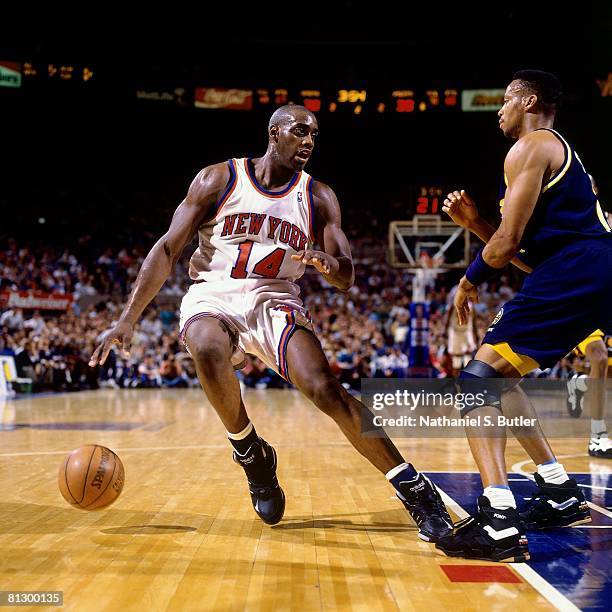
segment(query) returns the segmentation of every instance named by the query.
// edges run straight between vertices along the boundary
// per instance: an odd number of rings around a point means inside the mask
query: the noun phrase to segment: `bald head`
[[[276,109],[270,118],[268,128],[270,129],[273,125],[280,126],[288,123],[301,121],[306,117],[316,120],[315,115],[303,106],[292,104],[287,104]]]
[[[268,131],[268,153],[280,165],[300,172],[308,161],[313,151],[318,133],[318,123],[314,114],[303,106],[297,105],[285,105],[278,108],[270,117]]]

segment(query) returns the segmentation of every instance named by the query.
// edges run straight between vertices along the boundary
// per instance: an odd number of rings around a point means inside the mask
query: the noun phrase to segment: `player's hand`
[[[470,310],[469,302],[478,303],[478,288],[470,283],[465,276],[464,276],[459,283],[454,300],[454,306],[456,310],[459,324],[463,325],[467,324]]]
[[[327,275],[332,275],[337,273],[339,269],[339,263],[336,258],[322,251],[312,250],[305,250],[291,256],[293,260],[300,261],[306,265],[311,265],[317,269],[321,273]]]
[[[456,224],[466,229],[471,229],[475,222],[479,217],[478,210],[474,201],[464,190],[449,193],[443,203],[443,211],[447,213]]]
[[[104,364],[113,345],[117,344],[122,347],[125,357],[129,357],[129,353],[133,331],[133,325],[125,321],[119,321],[116,325],[105,332],[102,337],[102,341],[94,351],[89,361],[89,366],[93,367]]]

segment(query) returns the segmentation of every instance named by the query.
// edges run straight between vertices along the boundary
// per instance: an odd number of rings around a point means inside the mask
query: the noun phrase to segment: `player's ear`
[[[533,94],[524,97],[523,100],[523,104],[526,112],[530,112],[534,110],[537,104],[538,100],[537,95]]]
[[[278,142],[279,130],[278,126],[276,125],[272,125],[269,129],[269,136],[270,140],[276,143]]]

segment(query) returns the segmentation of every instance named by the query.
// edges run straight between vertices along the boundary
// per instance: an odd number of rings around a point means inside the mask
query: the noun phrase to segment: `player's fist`
[[[311,265],[317,269],[321,273],[327,275],[332,275],[338,272],[339,268],[339,263],[336,258],[322,251],[312,250],[305,250],[291,256],[293,260],[300,261],[306,265]]]
[[[443,211],[447,213],[456,224],[467,229],[471,229],[476,220],[479,218],[478,210],[472,198],[463,190],[449,193],[443,203]]]

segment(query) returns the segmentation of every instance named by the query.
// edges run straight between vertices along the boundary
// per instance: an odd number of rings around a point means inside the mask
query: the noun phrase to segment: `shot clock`
[[[410,208],[410,212],[414,215],[440,215],[442,212],[442,204],[448,191],[445,187],[441,186],[422,185],[415,188]]]

